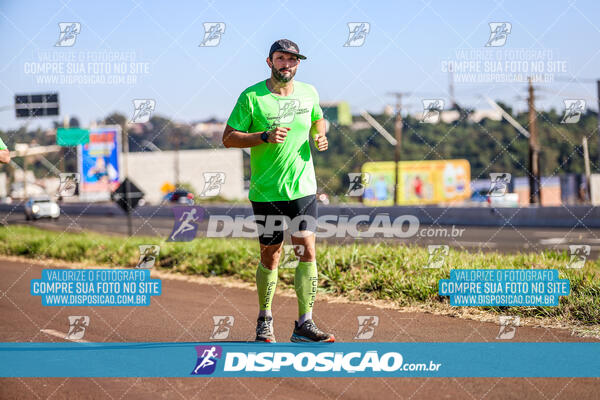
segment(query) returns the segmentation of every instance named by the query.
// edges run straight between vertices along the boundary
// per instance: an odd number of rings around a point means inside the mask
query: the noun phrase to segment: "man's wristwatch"
[[[260,138],[266,143],[268,143],[269,133],[268,131],[263,131],[261,134]]]

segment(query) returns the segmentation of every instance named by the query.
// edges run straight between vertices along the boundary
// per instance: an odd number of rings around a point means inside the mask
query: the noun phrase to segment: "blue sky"
[[[316,85],[322,101],[347,100],[355,113],[363,109],[378,113],[394,100],[387,93],[393,91],[412,92],[406,100],[408,112],[418,111],[422,98],[448,98],[448,75],[442,68],[443,60],[457,60],[457,50],[477,50],[469,59],[481,62],[492,52],[500,57],[510,57],[522,48],[547,52],[542,61],[566,69],[557,73],[546,70],[553,77],[600,78],[600,21],[593,17],[600,15],[600,3],[592,1],[550,2],[539,3],[519,1],[492,2],[478,1],[449,2],[439,1],[380,2],[372,1],[303,1],[215,2],[187,1],[146,3],[130,1],[2,1],[0,8],[0,49],[3,59],[0,69],[0,106],[11,105],[15,93],[59,91],[62,114],[76,116],[85,124],[116,111],[131,115],[133,110],[132,99],[156,99],[156,113],[185,123],[215,116],[223,119],[227,117],[239,93],[246,87],[270,76],[265,61],[271,43],[278,38],[289,38],[296,42],[308,59],[301,62],[296,79]],[[136,75],[136,84],[59,84],[40,80],[43,72],[29,73],[41,63],[40,55],[72,55],[84,57],[89,52],[131,54],[149,70]],[[455,83],[455,92],[458,102],[467,106],[489,108],[480,98],[481,94],[509,103],[519,110],[525,107],[526,84],[521,82],[491,82],[484,79],[475,83]],[[596,109],[596,86],[590,83],[539,83],[539,108],[561,107],[564,98],[581,98],[587,100],[589,108]],[[490,34],[489,22],[508,22],[513,26],[503,47],[484,48]],[[203,22],[224,22],[226,28],[218,47],[199,47],[204,35]],[[72,47],[55,47],[61,22],[80,22],[81,31]],[[367,22],[371,27],[362,46],[343,47],[349,35],[348,22]],[[21,126],[12,111],[0,112],[0,126],[4,129]],[[49,126],[49,118],[30,122],[30,127]]]

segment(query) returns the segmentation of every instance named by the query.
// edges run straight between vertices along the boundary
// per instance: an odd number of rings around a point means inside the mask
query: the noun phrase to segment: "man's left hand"
[[[320,151],[324,151],[328,149],[328,141],[326,135],[322,134],[321,135],[317,135],[315,138],[315,144],[318,150]]]

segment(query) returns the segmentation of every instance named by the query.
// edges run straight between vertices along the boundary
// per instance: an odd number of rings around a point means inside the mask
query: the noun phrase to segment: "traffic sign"
[[[89,130],[85,129],[77,128],[58,128],[57,131],[56,141],[58,146],[76,146],[76,145],[89,143]]]
[[[32,117],[55,116],[59,115],[59,108],[58,93],[48,93],[46,94],[29,94],[15,95],[15,106],[16,118],[28,118]]]
[[[127,178],[125,178],[118,188],[111,194],[111,199],[117,203],[125,212],[129,212],[136,207],[145,194],[130,180]]]

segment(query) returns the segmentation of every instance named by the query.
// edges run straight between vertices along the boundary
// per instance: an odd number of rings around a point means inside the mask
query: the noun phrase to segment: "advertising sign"
[[[120,144],[121,129],[117,126],[110,126],[91,129],[89,135],[89,142],[78,146],[78,159],[79,171],[81,175],[80,192],[80,196],[90,201],[97,200],[109,200],[111,192],[115,190],[119,185],[120,175],[120,155],[121,151]]]
[[[458,159],[457,160],[413,161],[399,162],[399,177],[398,204],[403,205],[434,204],[462,201],[470,197],[470,165],[467,160]],[[394,173],[394,162],[366,162],[362,168],[362,172],[370,174],[371,178],[365,189],[363,197],[364,204],[372,206],[384,206],[393,205],[393,198],[395,178]]]

